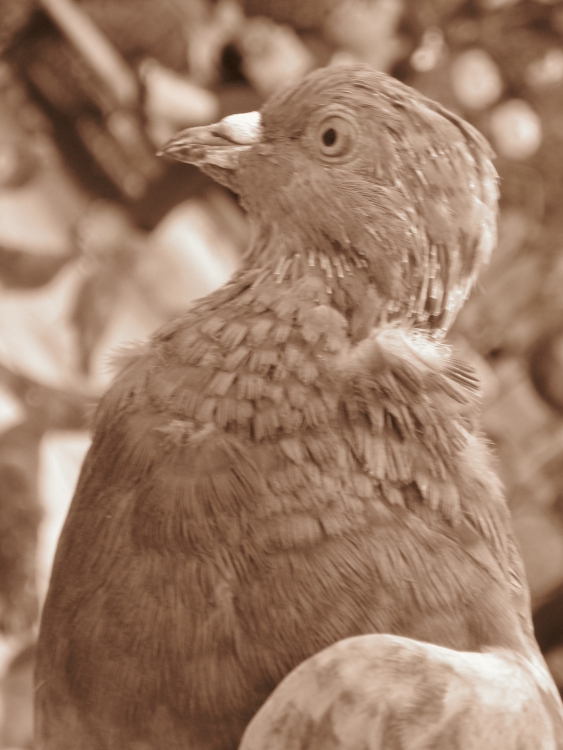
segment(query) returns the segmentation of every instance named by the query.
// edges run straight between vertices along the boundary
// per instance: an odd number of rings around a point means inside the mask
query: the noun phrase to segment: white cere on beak
[[[218,134],[234,143],[242,145],[251,145],[259,142],[262,135],[261,116],[258,111],[230,115],[222,119],[216,126],[215,131]]]

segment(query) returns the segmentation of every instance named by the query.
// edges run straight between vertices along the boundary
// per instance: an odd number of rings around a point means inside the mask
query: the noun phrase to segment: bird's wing
[[[496,580],[502,579],[504,588],[510,591],[513,606],[518,612],[526,632],[531,635],[528,592],[523,569],[502,487],[492,467],[487,445],[479,430],[479,391],[477,378],[470,367],[452,357],[449,349],[420,334],[391,326],[376,331],[368,338],[348,351],[338,364],[346,386],[341,392],[345,417],[351,428],[353,451],[367,473],[378,485],[391,506],[408,508],[410,522],[416,521],[445,535],[468,554]]]
[[[37,708],[43,739],[51,734],[60,743],[65,723],[73,727],[69,742],[87,735],[93,744],[79,743],[74,747],[97,748],[95,736],[110,737],[114,727],[124,749],[136,734],[147,740],[162,727],[162,738],[175,747],[189,739],[193,747],[204,748],[220,720],[205,719],[207,709],[233,720],[223,731],[237,738],[244,724],[238,713],[250,697],[232,688],[243,681],[236,640],[242,635],[235,612],[233,590],[251,556],[240,550],[264,485],[262,476],[241,441],[216,428],[206,414],[210,406],[204,385],[214,379],[213,367],[163,367],[156,347],[134,353],[99,406],[93,439],[60,540],[42,620],[37,667]],[[161,404],[184,399],[184,418],[173,419]],[[189,722],[189,732],[181,716],[200,715],[201,723]],[[170,712],[167,720],[158,721],[158,711]],[[213,389],[225,387],[216,381]]]

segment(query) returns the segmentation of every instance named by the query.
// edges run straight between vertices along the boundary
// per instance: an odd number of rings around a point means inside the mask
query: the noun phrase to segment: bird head
[[[432,330],[437,337],[444,334],[468,294],[481,264],[486,261],[496,241],[497,175],[491,161],[492,153],[485,139],[466,122],[397,80],[362,65],[322,68],[267,101],[260,112],[229,116],[216,124],[184,130],[165,147],[164,153],[195,165],[237,193],[256,230],[244,264],[277,271],[292,267],[291,278],[311,272],[323,275],[338,307],[348,314],[359,304],[374,306],[374,319],[397,319]]]

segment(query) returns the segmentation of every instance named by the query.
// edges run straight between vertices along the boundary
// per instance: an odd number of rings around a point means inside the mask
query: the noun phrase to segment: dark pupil
[[[334,128],[328,128],[324,133],[322,137],[325,146],[329,147],[335,144],[337,138],[337,134]]]

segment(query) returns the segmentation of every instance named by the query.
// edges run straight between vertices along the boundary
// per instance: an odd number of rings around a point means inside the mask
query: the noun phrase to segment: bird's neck
[[[374,326],[391,320],[400,321],[402,313],[398,304],[382,295],[369,273],[368,265],[361,256],[348,257],[326,243],[308,243],[290,233],[276,231],[276,226],[266,229],[255,229],[249,248],[243,259],[240,275],[247,278],[255,286],[268,286],[271,290],[274,283],[275,295],[289,293],[300,287],[300,283],[308,279],[321,282],[325,298],[331,306],[344,316],[349,323],[351,338],[356,342],[365,337]],[[405,318],[405,326],[412,327],[414,321]]]

